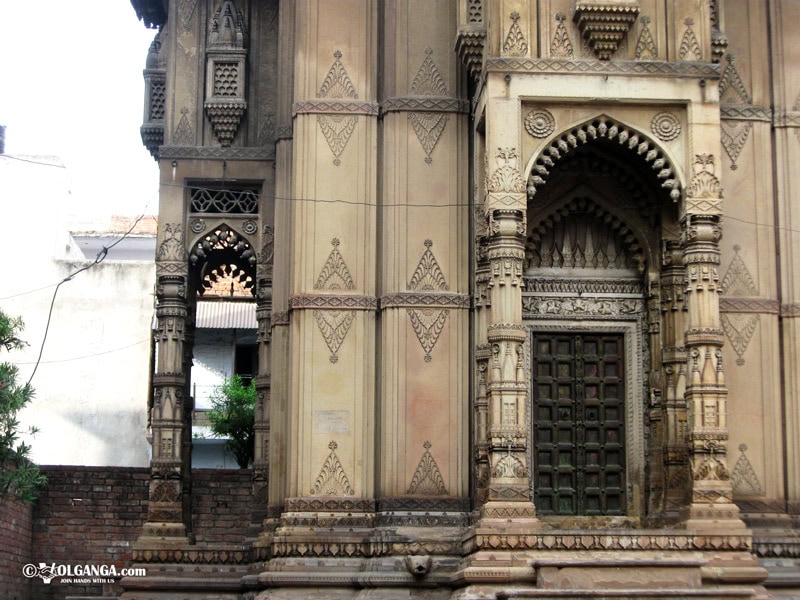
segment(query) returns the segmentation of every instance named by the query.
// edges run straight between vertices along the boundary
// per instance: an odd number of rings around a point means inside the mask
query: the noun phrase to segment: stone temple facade
[[[186,598],[399,598],[481,600],[508,598],[800,598],[800,182],[800,1],[779,0],[131,0],[141,20],[158,31],[147,58],[143,142],[160,164],[156,341],[150,421],[153,441],[148,516],[135,545],[134,561],[148,567],[148,577],[122,581],[126,600]],[[195,305],[205,289],[221,283],[234,286],[256,304],[259,348],[253,519],[244,545],[195,544],[191,515],[191,367]]]

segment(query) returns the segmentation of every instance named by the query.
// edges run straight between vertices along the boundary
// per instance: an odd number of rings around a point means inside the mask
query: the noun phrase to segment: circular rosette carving
[[[538,138],[545,138],[553,133],[555,126],[555,119],[550,111],[543,109],[530,111],[526,116],[524,123],[526,131],[532,136]]]
[[[674,114],[666,112],[660,112],[655,115],[651,122],[651,129],[655,136],[664,141],[671,141],[678,137],[682,128],[679,120]]]
[[[206,230],[206,225],[203,219],[193,219],[190,224],[190,227],[193,232],[197,234],[201,233]]]
[[[255,234],[258,229],[257,223],[252,220],[246,220],[242,226],[242,230],[245,234],[250,235]]]

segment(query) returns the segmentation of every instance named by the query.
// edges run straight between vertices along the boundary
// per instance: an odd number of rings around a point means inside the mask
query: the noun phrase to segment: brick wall
[[[33,508],[30,562],[39,563],[115,565],[119,568],[127,566],[131,558],[132,545],[140,533],[147,512],[149,468],[49,466],[41,468],[49,481]],[[208,470],[202,469],[193,471],[193,527],[197,544],[239,544],[243,542],[252,515],[252,470]],[[30,598],[38,600],[61,600],[67,596],[96,595],[118,591],[112,588],[104,590],[101,585],[84,585],[52,583],[46,586],[39,577],[30,582]],[[11,600],[28,600],[25,596],[16,597]]]
[[[32,509],[31,505],[22,503],[12,496],[0,497],[0,597],[4,600],[29,600],[29,580],[22,575],[23,566],[31,562],[31,539]]]
[[[131,546],[137,537],[146,516],[148,497],[149,468],[50,466],[41,468],[49,480],[34,507],[32,549],[34,563],[42,562],[64,564],[112,564],[120,568],[126,566],[131,557]],[[46,586],[38,577],[31,584],[32,598],[45,600],[62,598],[67,595],[99,595],[103,592],[102,585],[60,584],[55,581]]]
[[[244,540],[247,529],[250,524],[253,508],[252,483],[252,471],[248,469],[225,470],[204,469],[193,471],[193,529],[197,544],[241,544]]]

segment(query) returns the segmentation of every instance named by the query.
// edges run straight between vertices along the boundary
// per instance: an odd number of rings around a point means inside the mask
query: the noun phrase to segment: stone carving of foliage
[[[757,287],[749,270],[739,254],[741,248],[738,244],[733,247],[735,254],[727,270],[722,282],[723,293],[728,296],[758,296],[759,292]]]
[[[565,23],[566,17],[563,13],[559,12],[555,17],[558,23],[550,48],[550,54],[552,58],[573,58],[574,52]]]
[[[525,182],[518,170],[518,163],[519,157],[515,148],[498,148],[498,152],[496,156],[496,161],[498,166],[488,181],[488,192],[514,192],[516,193],[525,192]]]
[[[441,472],[437,464],[430,451],[432,445],[429,440],[423,444],[425,450],[412,478],[411,483],[407,491],[408,495],[440,496],[449,495],[443,480]]]
[[[192,145],[194,142],[194,131],[188,119],[188,109],[184,106],[180,111],[182,115],[176,128],[173,134],[173,144],[178,145]]]
[[[355,493],[352,487],[340,461],[335,451],[339,445],[334,441],[331,441],[328,446],[330,451],[310,493],[314,495],[339,496],[351,496]]]
[[[722,199],[722,187],[720,181],[715,175],[715,160],[713,155],[707,154],[695,155],[694,168],[694,174],[687,192],[688,196],[695,198]]]
[[[737,365],[741,366],[745,364],[743,356],[747,349],[760,321],[758,314],[745,314],[723,313],[720,317],[724,331],[738,357],[736,361]]]
[[[425,362],[432,361],[431,353],[437,342],[444,328],[449,311],[445,308],[425,308],[423,309],[408,309],[408,314],[413,329],[425,353]],[[426,249],[421,258],[412,276],[408,286],[411,291],[447,291],[448,287],[443,272],[431,250],[432,240],[425,240]]]
[[[448,120],[447,114],[442,112],[411,112],[408,117],[416,135],[426,154],[425,162],[429,164],[433,161],[431,155],[443,132]],[[425,96],[447,96],[447,90],[439,69],[432,59],[432,49],[428,47],[425,51],[426,57],[415,77],[411,87],[411,94]]]
[[[338,237],[331,240],[332,249],[326,260],[314,286],[314,289],[321,290],[337,290],[344,289],[351,290],[355,288],[355,283],[345,262],[338,248],[340,244]]]
[[[739,447],[741,454],[732,472],[731,478],[734,494],[741,497],[748,496],[760,496],[764,494],[764,490],[752,465],[746,455],[747,445],[743,443]]]
[[[683,21],[687,27],[682,39],[679,51],[679,56],[682,61],[701,61],[702,55],[698,40],[692,28],[694,20],[688,17]]]
[[[354,115],[318,115],[317,119],[323,134],[334,156],[334,165],[339,166],[341,163],[340,158],[358,122],[358,117]],[[334,61],[325,78],[318,93],[319,98],[343,98],[354,99],[358,98],[354,85],[341,61],[342,53],[337,49],[334,53]]]
[[[747,142],[753,125],[751,121],[739,122],[725,120],[721,122],[721,140],[723,147],[731,160],[731,170],[736,170],[738,167],[736,161]]]
[[[635,58],[638,60],[654,60],[658,58],[658,53],[656,45],[649,26],[651,20],[649,16],[643,15],[640,20],[642,24],[642,28],[635,49]]]
[[[729,53],[726,58],[728,63],[725,68],[722,74],[719,85],[720,103],[725,104],[751,104],[752,100],[735,65],[735,56]]]
[[[520,18],[519,13],[515,11],[510,14],[512,22],[504,42],[503,49],[503,55],[508,56],[525,56],[528,51],[528,45],[520,26],[518,22]]]

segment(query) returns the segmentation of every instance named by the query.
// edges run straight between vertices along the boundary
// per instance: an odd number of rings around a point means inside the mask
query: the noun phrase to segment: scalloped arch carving
[[[640,272],[644,272],[649,256],[649,249],[645,241],[640,241],[640,236],[632,227],[610,209],[593,199],[585,196],[574,197],[535,222],[529,224],[525,253],[525,268],[554,268],[627,269],[634,268]]]
[[[224,286],[231,284],[231,295],[253,295],[255,290],[257,256],[251,243],[246,237],[228,225],[223,223],[200,235],[192,242],[188,256],[190,264],[197,274],[197,294],[202,295],[207,291],[218,294],[224,281]]]
[[[578,147],[600,139],[604,139],[615,142],[628,151],[641,158],[654,172],[662,188],[669,190],[669,197],[677,203],[682,197],[681,185],[677,171],[661,147],[653,140],[641,132],[605,115],[601,115],[561,132],[553,137],[538,155],[533,157],[527,182],[527,191],[529,199],[536,195],[537,191],[546,184],[552,170],[556,165]]]

